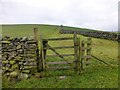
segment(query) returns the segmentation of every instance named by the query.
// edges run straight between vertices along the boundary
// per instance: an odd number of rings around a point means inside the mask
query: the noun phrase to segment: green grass
[[[92,58],[91,63],[90,65],[85,67],[85,69],[80,75],[76,75],[73,70],[69,70],[53,71],[48,71],[44,72],[43,78],[37,78],[32,76],[31,78],[27,80],[23,80],[17,83],[12,84],[12,85],[7,82],[8,81],[3,79],[3,87],[23,88],[117,88],[118,86],[118,42],[114,41],[107,40],[101,39],[92,38],[92,54],[97,57],[103,60],[113,66],[113,68],[110,67],[105,65],[102,63],[93,59]],[[43,38],[62,37],[73,37],[73,35],[67,34],[59,34],[58,27],[59,26],[45,25],[3,25],[2,28],[2,35],[5,36],[5,35],[13,37],[20,37],[24,36],[33,37],[33,29],[34,27],[38,27],[39,31],[39,36],[41,33]],[[71,41],[67,42],[63,41],[59,42],[50,42],[49,44],[53,46],[63,46],[63,45],[67,46],[71,45],[70,46],[74,43]],[[67,49],[63,50],[58,50],[58,52],[62,54],[65,53],[65,54],[69,53],[73,53],[74,50],[72,49]],[[50,58],[46,60],[49,61],[59,61],[62,59],[58,58]],[[73,29],[86,30],[86,29],[70,27],[65,27],[65,29]],[[87,37],[80,35],[77,36],[80,37],[81,40],[86,40]],[[66,78],[64,79],[60,79],[59,76],[64,76],[65,74]],[[46,52],[49,54],[54,54],[50,51]],[[69,60],[73,59],[72,57],[68,57],[70,58],[66,58]]]

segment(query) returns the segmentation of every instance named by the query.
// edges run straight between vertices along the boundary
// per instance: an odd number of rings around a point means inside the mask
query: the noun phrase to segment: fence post
[[[75,69],[77,73],[78,71],[79,66],[79,62],[78,58],[79,60],[78,51],[78,44],[77,35],[75,31],[74,34],[74,52],[75,56],[74,54],[75,59],[74,63],[75,61]]]
[[[81,55],[80,48],[80,38],[77,38],[78,48],[78,60],[79,60],[78,64],[78,68],[79,72],[81,72],[80,61],[80,53]]]
[[[42,35],[40,35],[40,62],[39,63],[40,71],[43,71],[44,67],[43,69],[43,46]]]
[[[91,38],[88,38],[87,41],[87,50],[86,55],[87,53],[86,63],[87,61],[86,65],[89,65],[90,62],[89,62],[91,58]]]
[[[33,29],[34,33],[34,40],[37,42],[36,47],[37,45],[36,54],[36,59],[37,69],[38,73],[40,71],[39,68],[39,54],[38,41],[38,35],[37,37],[38,33],[38,28],[35,28]]]
[[[34,30],[34,38],[37,42],[38,40],[38,28],[36,28],[32,29]]]
[[[84,41],[85,40],[81,41],[81,55],[80,53],[81,59],[81,68],[83,71],[83,62],[85,55],[85,47],[84,49],[85,46]]]
[[[46,49],[48,41],[43,41],[43,61],[45,65],[44,66],[46,70],[46,57],[47,49]]]

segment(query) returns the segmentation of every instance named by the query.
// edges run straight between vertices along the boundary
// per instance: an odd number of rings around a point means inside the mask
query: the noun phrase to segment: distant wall
[[[26,75],[26,78],[31,74],[35,72],[35,69],[33,68],[37,68],[37,61],[39,52],[38,49],[38,45],[36,41],[35,40],[24,37],[22,38],[12,38],[5,36],[7,37],[3,37],[2,40],[2,54],[1,52],[2,58],[2,74],[7,76],[10,77],[19,77],[21,74],[21,76]]]
[[[94,32],[90,31],[78,30],[60,30],[59,32],[62,34],[73,34],[75,31],[78,35],[79,34],[86,36],[97,38],[105,39],[119,41],[120,43],[120,34],[111,33],[109,32],[95,31]]]

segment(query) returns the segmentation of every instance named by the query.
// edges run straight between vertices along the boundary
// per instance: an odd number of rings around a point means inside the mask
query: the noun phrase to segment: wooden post
[[[36,60],[37,66],[37,70],[39,73],[40,69],[40,61],[39,52],[38,39],[38,28],[35,28],[33,29],[34,33],[34,40],[37,41],[37,48],[36,53],[37,59]]]
[[[43,41],[43,59],[45,70],[46,68],[46,57],[47,49],[45,49],[47,46],[48,41]]]
[[[38,40],[38,28],[36,28],[32,29],[34,30],[34,38],[37,42]]]
[[[40,71],[43,71],[44,70],[43,65],[43,46],[42,35],[40,35],[40,48],[41,46],[40,51],[40,62],[39,63]]]
[[[84,56],[85,52],[84,45],[85,47],[84,41],[81,41],[81,68],[83,71],[83,62],[85,55]]]
[[[78,52],[78,46],[77,35],[75,31],[74,36],[74,52],[75,56],[74,54],[75,59],[74,63],[75,61],[75,68],[76,72],[78,72],[79,64],[79,62],[78,57],[79,59]]]
[[[38,42],[37,42],[36,46],[37,44],[36,54],[37,58],[36,59],[37,67],[37,71],[40,72],[40,68],[39,65],[40,67],[39,62],[40,57],[39,59],[39,53]]]
[[[87,41],[87,51],[86,52],[87,56],[86,61],[86,65],[89,65],[91,57],[91,38],[88,38]]]
[[[79,60],[77,64],[78,64],[78,73],[80,73],[82,69],[81,70],[80,63],[80,52],[81,54],[80,49],[80,38],[77,38],[78,48],[78,60]]]

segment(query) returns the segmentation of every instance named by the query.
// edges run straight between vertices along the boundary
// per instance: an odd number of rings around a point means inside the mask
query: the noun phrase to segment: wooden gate
[[[40,71],[47,70],[50,68],[47,68],[47,65],[52,64],[66,64],[71,65],[72,63],[73,67],[71,68],[75,69],[76,72],[78,72],[82,70],[83,68],[83,61],[86,59],[87,62],[91,57],[91,46],[90,48],[91,43],[91,39],[87,39],[89,40],[85,42],[84,41],[80,42],[80,38],[78,38],[76,33],[74,33],[72,39],[71,37],[69,38],[54,38],[44,39],[40,38],[41,47],[40,52],[40,61],[38,67],[39,65],[40,69],[39,67]],[[69,40],[73,40],[73,46],[66,46],[54,47],[50,46],[48,42],[55,41],[62,41],[62,40],[66,41]],[[55,50],[58,49],[65,49],[67,48],[72,48],[74,49],[74,53],[72,54],[61,54]],[[48,57],[59,57],[65,61],[55,62],[57,61],[51,62],[47,62],[46,59]],[[67,57],[65,56],[74,56],[74,60],[73,61],[67,60],[63,57]],[[47,50],[50,50],[56,54],[54,55],[47,55]],[[64,67],[60,68],[62,67],[56,68],[58,67],[54,67],[51,69],[67,69],[71,67]],[[85,44],[87,44],[86,48],[85,45]],[[86,55],[85,53],[86,51]]]

